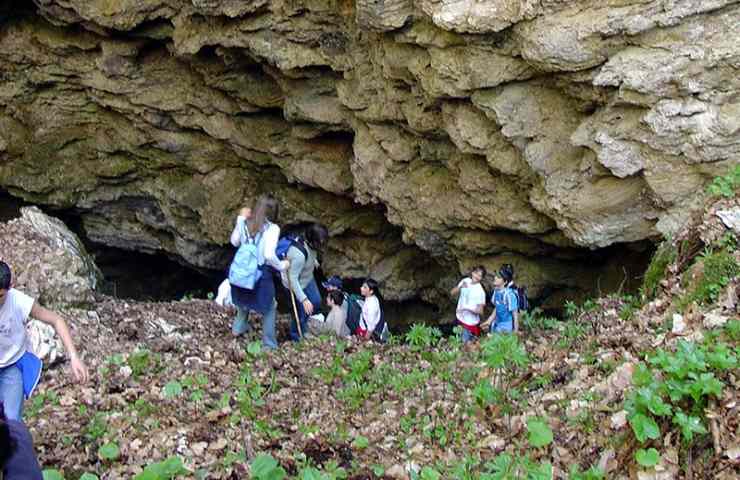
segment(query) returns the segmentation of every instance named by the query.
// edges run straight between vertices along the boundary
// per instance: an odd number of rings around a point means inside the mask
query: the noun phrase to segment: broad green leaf
[[[528,438],[530,445],[537,447],[543,447],[550,444],[553,440],[553,434],[548,424],[542,419],[535,417],[530,417],[527,421],[527,428],[529,433]]]
[[[247,346],[247,353],[250,355],[255,357],[259,355],[261,351],[261,343],[258,341],[251,341]]]
[[[362,436],[358,436],[352,441],[352,446],[358,449],[364,449],[368,447],[369,445],[369,441],[366,437]]]
[[[629,419],[629,422],[637,439],[640,443],[644,443],[648,439],[658,439],[660,436],[660,430],[655,420],[641,413],[638,413]]]
[[[79,480],[99,480],[99,478],[97,475],[90,473],[85,472],[82,476],[80,476]]]
[[[113,442],[111,442],[101,446],[98,450],[98,454],[102,460],[107,460],[111,460],[109,461],[116,460],[120,455],[120,450],[117,444]]]
[[[250,469],[251,477],[256,480],[281,480],[286,477],[286,473],[283,468],[279,466],[278,462],[269,454],[261,454],[255,458],[251,464]]]
[[[707,430],[703,425],[700,418],[693,416],[688,416],[682,412],[677,412],[673,419],[673,423],[680,426],[683,438],[690,443],[693,439],[694,433],[701,434],[706,434]]]
[[[309,467],[301,470],[298,476],[299,480],[322,480],[326,478],[320,471],[313,467]]]
[[[47,469],[42,472],[43,480],[64,480],[64,475],[63,477],[62,473],[57,470],[53,469]]]
[[[655,448],[646,449],[638,449],[635,455],[636,460],[641,466],[646,467],[652,467],[656,465],[660,460],[660,456],[658,452]]]
[[[164,394],[165,398],[174,398],[180,395],[183,390],[182,386],[179,382],[175,380],[170,380],[164,387]]]

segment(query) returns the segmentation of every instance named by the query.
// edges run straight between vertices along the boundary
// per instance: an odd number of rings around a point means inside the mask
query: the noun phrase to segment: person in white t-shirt
[[[486,274],[486,269],[482,266],[477,266],[472,269],[469,276],[461,280],[450,292],[453,297],[459,295],[456,311],[457,320],[463,329],[462,338],[464,343],[469,343],[481,335],[480,323],[480,317],[483,313],[486,301],[486,295],[481,283]]]
[[[361,295],[365,298],[362,309],[359,326],[354,333],[362,338],[368,339],[372,339],[377,326],[383,319],[382,311],[380,302],[381,294],[378,282],[371,278],[367,278],[363,283],[360,290]]]
[[[0,261],[0,400],[4,405],[4,410],[7,418],[13,420],[21,420],[23,401],[23,374],[19,364],[26,353],[27,338],[26,327],[29,316],[51,325],[60,337],[69,356],[72,373],[77,381],[86,382],[88,378],[87,370],[75,348],[66,322],[60,315],[43,307],[31,297],[12,287],[12,276],[10,268],[5,262]]]

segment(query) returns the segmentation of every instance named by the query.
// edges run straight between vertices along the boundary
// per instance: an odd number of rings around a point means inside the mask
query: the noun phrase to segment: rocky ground
[[[99,296],[91,300],[83,279],[92,282],[89,270],[69,268],[56,278],[42,268],[44,255],[72,255],[51,241],[53,231],[24,217],[3,225],[0,241],[17,271],[21,289],[57,279],[77,284],[84,303],[71,298],[60,303],[93,376],[88,385],[73,385],[61,359],[47,369],[37,395],[26,403],[26,415],[42,465],[74,480],[89,472],[103,478],[283,478],[284,474],[301,478],[456,478],[554,478],[733,479],[740,473],[740,379],[737,367],[739,339],[737,270],[704,302],[698,297],[679,314],[677,306],[713,277],[711,254],[693,252],[699,243],[740,262],[732,231],[718,213],[738,211],[737,198],[715,203],[667,247],[675,250],[665,263],[655,262],[646,277],[649,301],[642,305],[632,296],[613,296],[566,307],[567,320],[553,320],[536,314],[525,319],[520,337],[500,336],[464,348],[455,337],[441,338],[433,328],[418,326],[384,346],[320,338],[266,353],[253,338],[235,340],[229,335],[229,314],[205,299],[155,304]],[[651,382],[667,381],[683,367],[700,372],[681,400],[656,400],[651,384],[645,380],[645,368],[654,369]],[[678,423],[661,413],[653,423],[635,421],[659,411],[664,403],[699,423]],[[674,358],[680,367],[659,361],[643,362],[648,358]],[[284,340],[287,318],[281,318],[281,336]],[[693,441],[684,440],[687,427]]]

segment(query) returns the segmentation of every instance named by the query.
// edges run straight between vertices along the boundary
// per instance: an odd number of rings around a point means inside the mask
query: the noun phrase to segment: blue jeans
[[[276,302],[273,300],[272,308],[262,316],[262,343],[264,348],[269,349],[276,349],[278,346],[276,336]],[[232,332],[236,337],[252,330],[248,320],[248,311],[241,309],[237,307],[237,314],[232,325]]]
[[[513,320],[507,321],[496,321],[491,325],[490,329],[491,333],[513,333]]]
[[[315,280],[313,280],[303,289],[309,301],[313,304],[314,309],[314,313],[318,313],[321,303],[321,297]],[[308,316],[304,310],[302,302],[299,302],[296,298],[296,304],[300,320],[301,332],[305,335],[308,331]],[[300,337],[298,333],[296,322],[292,320],[290,328],[290,338],[294,341],[299,341]]]
[[[468,330],[464,328],[462,328],[462,342],[464,343],[468,343],[476,340],[477,336],[472,333]]]
[[[23,383],[21,371],[16,365],[0,368],[0,400],[4,405],[5,414],[8,419],[21,421],[23,404]]]

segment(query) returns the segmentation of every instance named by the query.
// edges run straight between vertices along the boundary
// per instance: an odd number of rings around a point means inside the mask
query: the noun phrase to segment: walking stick
[[[287,279],[288,289],[290,294],[293,310],[295,316],[295,320],[297,325],[297,329],[299,334],[299,338],[302,338],[302,332],[300,323],[300,319],[298,313],[297,306],[294,293],[292,289],[289,275],[289,271],[286,275]],[[288,271],[290,267],[290,262],[288,260]]]
[[[295,296],[291,287],[290,286],[290,280],[289,282],[289,290],[291,299],[296,322],[299,335],[300,338],[302,338],[302,334],[299,315],[298,314]]]

